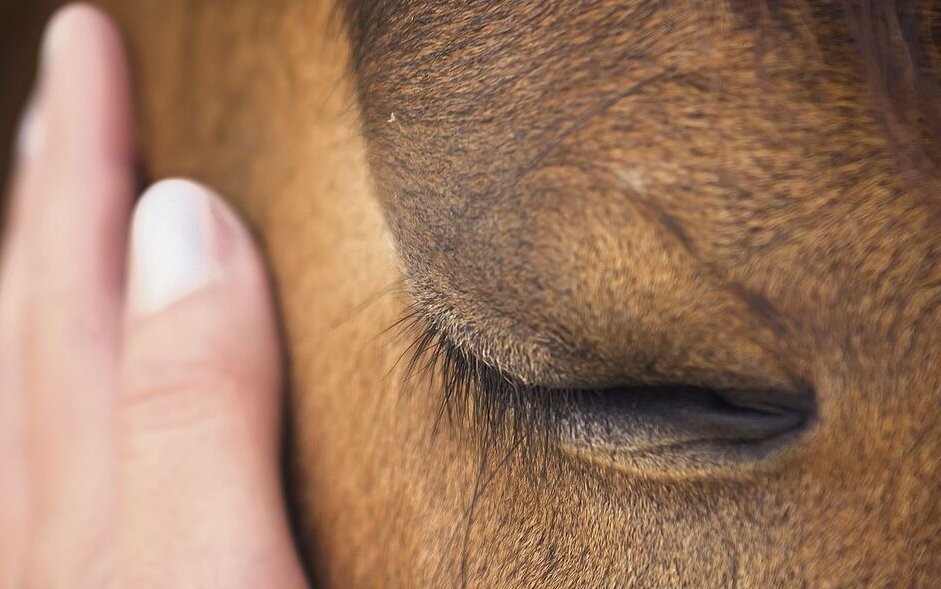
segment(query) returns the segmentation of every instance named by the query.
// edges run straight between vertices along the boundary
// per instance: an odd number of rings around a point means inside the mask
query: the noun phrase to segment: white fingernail
[[[135,211],[132,230],[131,280],[129,296],[134,313],[154,313],[184,298],[207,285],[216,274],[215,247],[216,224],[208,191],[198,184],[184,180],[165,180],[155,185],[144,194]]]
[[[16,154],[18,158],[26,160],[34,159],[38,154],[42,148],[44,132],[42,122],[36,102],[34,100],[27,108],[21,121],[16,141]]]

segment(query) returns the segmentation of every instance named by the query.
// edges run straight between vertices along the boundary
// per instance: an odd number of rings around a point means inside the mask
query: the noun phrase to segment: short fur
[[[232,196],[255,223],[269,250],[282,299],[293,370],[292,439],[300,529],[315,579],[327,587],[738,587],[932,587],[941,576],[941,404],[941,247],[933,175],[912,179],[899,162],[913,142],[887,128],[872,77],[856,43],[869,44],[848,25],[843,11],[823,2],[770,6],[769,25],[734,2],[595,0],[573,2],[376,0],[364,14],[355,63],[361,115],[349,79],[350,47],[328,3],[288,0],[108,0],[127,27],[140,70],[146,163],[152,175],[191,174]],[[542,461],[509,442],[478,447],[461,420],[436,425],[441,392],[432,381],[402,376],[409,340],[385,329],[408,310],[400,267],[422,312],[463,349],[524,381],[549,386],[606,385],[637,376],[716,387],[747,384],[784,390],[808,382],[816,393],[817,420],[801,439],[762,470],[701,476],[646,475],[605,456],[560,453]],[[909,129],[913,93],[893,108]]]

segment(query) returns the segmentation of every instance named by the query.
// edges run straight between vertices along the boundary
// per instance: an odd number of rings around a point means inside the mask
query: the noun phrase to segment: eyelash
[[[483,443],[491,443],[496,439],[521,441],[541,435],[544,443],[558,435],[563,425],[560,417],[567,405],[598,394],[594,390],[552,389],[524,384],[502,371],[489,365],[452,342],[418,307],[413,306],[389,329],[398,329],[398,335],[408,336],[411,340],[401,359],[406,359],[403,381],[426,377],[436,385],[442,396],[439,412],[435,422],[435,432],[444,418],[450,423],[466,423],[469,430]]]

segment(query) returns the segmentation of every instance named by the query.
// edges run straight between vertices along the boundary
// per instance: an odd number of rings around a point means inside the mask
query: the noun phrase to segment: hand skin
[[[158,183],[134,204],[134,144],[128,68],[118,32],[105,16],[87,5],[73,5],[60,11],[47,29],[37,91],[20,136],[12,189],[11,212],[0,265],[0,589],[72,589],[148,587],[302,588],[307,586],[290,536],[278,469],[281,368],[276,322],[263,263],[245,227],[218,196],[191,181],[171,180]]]

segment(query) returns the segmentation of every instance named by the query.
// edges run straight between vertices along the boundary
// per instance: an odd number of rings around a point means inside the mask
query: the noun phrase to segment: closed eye
[[[452,343],[446,336],[416,313],[411,320],[415,329],[407,375],[430,374],[442,395],[436,430],[442,419],[465,425],[483,443],[492,444],[494,439],[538,441],[568,453],[618,468],[652,475],[689,474],[752,469],[767,463],[799,439],[812,423],[816,409],[811,386],[799,386],[792,390],[711,388],[702,384],[672,383],[643,384],[641,374],[636,382],[605,388],[555,388],[526,384]]]

